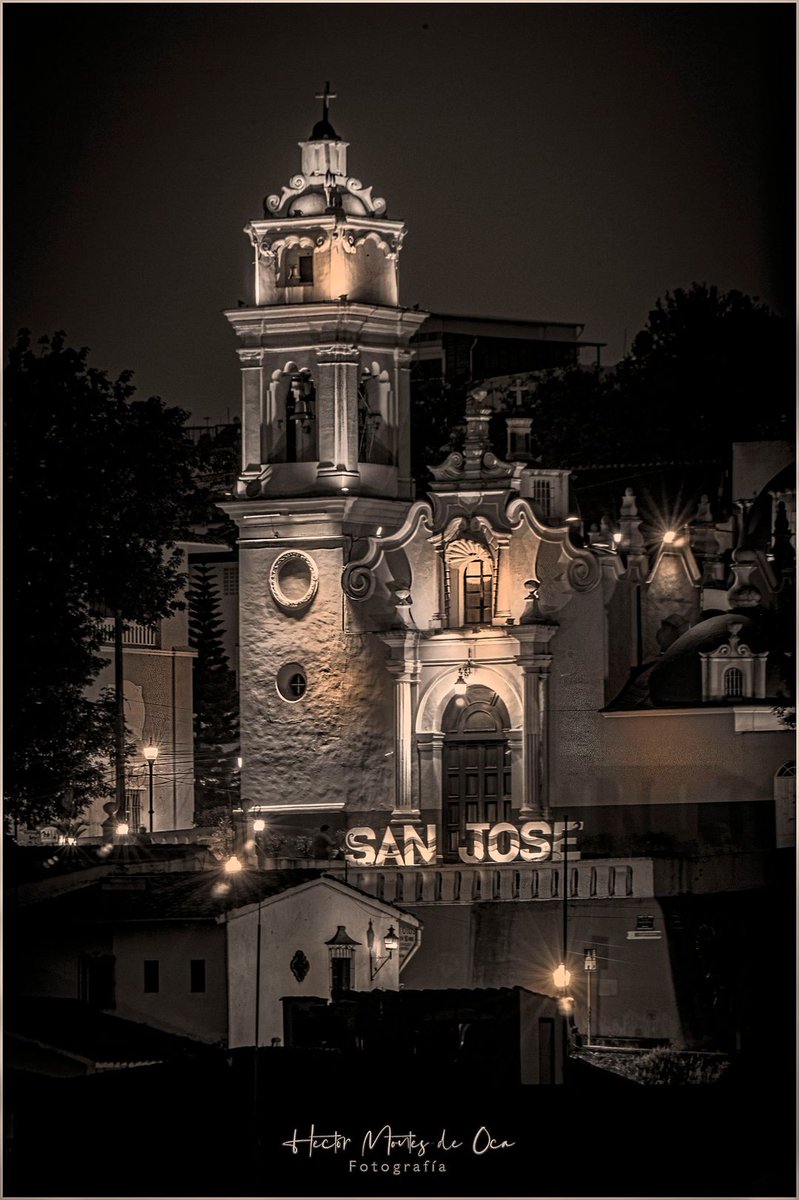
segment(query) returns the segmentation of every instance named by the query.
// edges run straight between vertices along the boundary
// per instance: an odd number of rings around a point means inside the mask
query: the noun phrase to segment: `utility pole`
[[[124,626],[121,611],[116,610],[114,614],[114,676],[115,698],[115,728],[114,751],[115,779],[116,819],[119,823],[125,822],[127,816],[125,766],[125,750],[126,734],[125,727],[124,694],[123,636]]]
[[[569,884],[568,867],[568,816],[564,813],[563,822],[563,897],[562,918],[563,922],[562,933],[562,965],[567,966],[568,922],[568,914],[567,909]]]

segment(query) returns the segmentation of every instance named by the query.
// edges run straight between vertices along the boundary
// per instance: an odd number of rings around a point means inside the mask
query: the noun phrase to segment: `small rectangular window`
[[[138,833],[142,822],[142,792],[138,789],[127,789],[125,793],[127,815],[127,819],[131,833]]]
[[[299,277],[301,283],[313,283],[313,255],[304,255],[299,257]]]
[[[331,991],[349,991],[351,987],[351,961],[349,957],[331,958]]]
[[[224,567],[222,571],[222,591],[223,595],[238,595],[238,566],[231,566],[229,567]]]
[[[190,965],[190,989],[192,993],[204,993],[206,989],[206,960],[191,960]]]
[[[551,489],[550,480],[537,478],[533,480],[533,494],[532,499],[540,505],[544,516],[549,516],[551,511]]]
[[[143,967],[144,980],[143,983],[143,989],[145,993],[159,993],[159,960],[144,960]]]

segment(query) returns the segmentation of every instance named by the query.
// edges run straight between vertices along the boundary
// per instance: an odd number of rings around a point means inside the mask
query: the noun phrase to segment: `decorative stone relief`
[[[283,187],[279,196],[274,194],[267,197],[264,204],[264,212],[268,210],[273,213],[278,212],[287,200],[292,197],[300,194],[310,186],[310,182],[303,175],[299,174],[291,178],[288,186]]]
[[[558,609],[567,603],[571,593],[590,591],[599,584],[601,573],[597,557],[589,551],[575,547],[570,540],[568,526],[546,526],[540,523],[526,499],[513,499],[507,507],[507,520],[515,531],[525,523],[549,550],[547,554],[540,557],[541,572],[537,581],[539,586],[539,600],[545,608]],[[542,564],[546,561],[550,564],[546,569]]]
[[[317,566],[310,556],[299,550],[290,550],[279,555],[273,563],[269,575],[268,586],[273,599],[278,606],[286,610],[296,610],[305,608],[310,605],[317,593],[319,579]],[[288,587],[288,578],[290,574],[292,586]]]
[[[367,550],[361,558],[347,565],[342,572],[342,589],[351,600],[365,601],[373,594],[376,583],[375,570],[388,552],[401,548],[413,539],[421,526],[432,533],[432,507],[425,501],[417,501],[411,508],[402,527],[393,536],[382,538],[372,537],[367,539]]]
[[[301,984],[310,970],[310,963],[302,950],[298,949],[293,956],[290,963],[290,969],[296,980]]]

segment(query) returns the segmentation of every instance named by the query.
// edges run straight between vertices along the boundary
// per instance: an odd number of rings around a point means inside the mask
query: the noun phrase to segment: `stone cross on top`
[[[329,117],[329,101],[333,99],[337,98],[337,94],[330,92],[330,82],[326,81],[323,93],[315,94],[315,98],[323,101],[323,113],[322,120],[328,123]]]

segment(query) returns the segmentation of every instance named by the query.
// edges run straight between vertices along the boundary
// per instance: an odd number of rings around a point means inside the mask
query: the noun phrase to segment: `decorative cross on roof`
[[[323,101],[323,115],[322,119],[327,122],[329,118],[329,101],[333,99],[337,98],[337,94],[330,92],[330,83],[328,80],[325,84],[325,88],[323,93],[315,94],[315,98]]]

